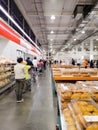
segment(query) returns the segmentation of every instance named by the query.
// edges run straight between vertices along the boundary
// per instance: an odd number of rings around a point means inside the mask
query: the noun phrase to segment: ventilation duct
[[[80,18],[81,17],[85,18],[88,14],[90,11],[91,13],[91,11],[94,7],[98,1],[98,0],[94,0],[90,1],[90,3],[87,3],[85,2],[81,4],[77,4],[73,13],[74,17],[74,18],[78,18],[79,17]]]

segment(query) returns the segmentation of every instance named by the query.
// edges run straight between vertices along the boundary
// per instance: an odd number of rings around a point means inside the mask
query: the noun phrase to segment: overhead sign
[[[1,20],[0,21],[0,35],[4,36],[5,37],[10,40],[11,40],[16,43],[31,51],[41,56],[43,55],[38,51],[40,50],[38,50],[26,40],[23,38],[9,26],[4,22]]]

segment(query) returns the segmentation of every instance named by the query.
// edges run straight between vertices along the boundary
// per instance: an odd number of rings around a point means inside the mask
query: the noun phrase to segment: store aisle
[[[24,102],[22,103],[17,103],[15,97],[15,93],[14,91],[5,95],[4,96],[1,100],[0,98],[0,130],[55,130],[55,126],[56,122],[54,111],[53,102],[52,92],[51,83],[51,77],[50,72],[51,71],[47,70],[46,71],[43,75],[39,77],[37,83],[33,83],[32,88],[32,92],[27,92],[24,96]]]

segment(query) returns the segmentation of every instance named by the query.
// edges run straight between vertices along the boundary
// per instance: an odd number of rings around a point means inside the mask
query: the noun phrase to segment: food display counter
[[[61,80],[65,81],[63,80],[67,81],[65,80],[69,81],[67,80],[72,81],[70,80],[74,81],[73,80],[78,81],[81,80],[79,81],[83,80],[81,81],[86,80],[92,80],[90,81],[94,80],[98,80],[98,69],[96,68],[92,69],[92,68],[85,69],[85,68],[78,69],[80,68],[52,68],[53,77],[55,81],[63,81]]]
[[[79,81],[78,82],[74,84],[75,83],[57,83],[56,86],[58,102],[59,106],[60,116],[60,121],[61,121],[59,125],[61,125],[60,130],[98,130],[98,103],[94,101],[92,97],[96,95],[93,94],[98,94],[97,92],[98,92],[97,88],[98,88],[97,82],[87,81],[88,82]]]
[[[98,79],[98,77],[95,76],[91,77],[93,76],[89,77],[74,77],[68,76],[70,77],[64,76],[53,76],[54,80],[57,81],[69,81],[67,80],[72,81],[84,81],[84,80],[97,81]]]

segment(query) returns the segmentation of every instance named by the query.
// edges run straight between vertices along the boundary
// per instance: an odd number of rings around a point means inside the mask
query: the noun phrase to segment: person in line
[[[24,99],[22,97],[23,87],[24,89],[25,76],[26,72],[25,67],[22,63],[23,62],[23,58],[19,58],[17,59],[17,63],[14,67],[14,69],[16,84],[16,95],[17,101],[18,103],[23,101]]]
[[[25,84],[23,92],[24,94],[26,91],[27,90],[31,91],[31,75],[29,73],[30,68],[31,70],[31,66],[26,64],[28,63],[25,61],[23,61],[23,63],[25,67],[26,71],[25,78]]]
[[[78,59],[77,62],[77,66],[79,66],[80,68],[81,64],[81,59]]]
[[[50,59],[49,61],[49,66],[50,68],[52,63]]]
[[[62,60],[60,60],[60,64],[62,64]]]
[[[26,61],[28,66],[29,64],[32,68],[33,64],[31,60],[30,57],[27,57]]]
[[[35,56],[32,62],[35,70],[37,71],[37,68],[38,62],[36,57]]]
[[[54,64],[56,64],[56,60],[55,59]]]
[[[96,68],[98,68],[98,59],[96,62]]]
[[[39,71],[39,73],[42,73],[43,72],[43,68],[44,64],[42,60],[40,59],[38,63]]]
[[[72,57],[72,65],[75,65],[75,61]]]
[[[46,66],[47,62],[46,60],[43,61],[44,65],[44,70],[46,70]]]
[[[92,59],[90,62],[90,68],[94,68],[94,63]]]
[[[27,57],[26,62],[28,63],[26,64],[32,67],[30,68],[29,73],[30,77],[32,77],[32,75],[33,67],[34,67],[32,62],[30,58],[31,57]]]
[[[83,63],[83,65],[86,69],[88,65],[88,60],[86,58]]]
[[[37,58],[35,56],[32,62],[33,64],[33,81],[36,82],[37,71],[38,63]]]

